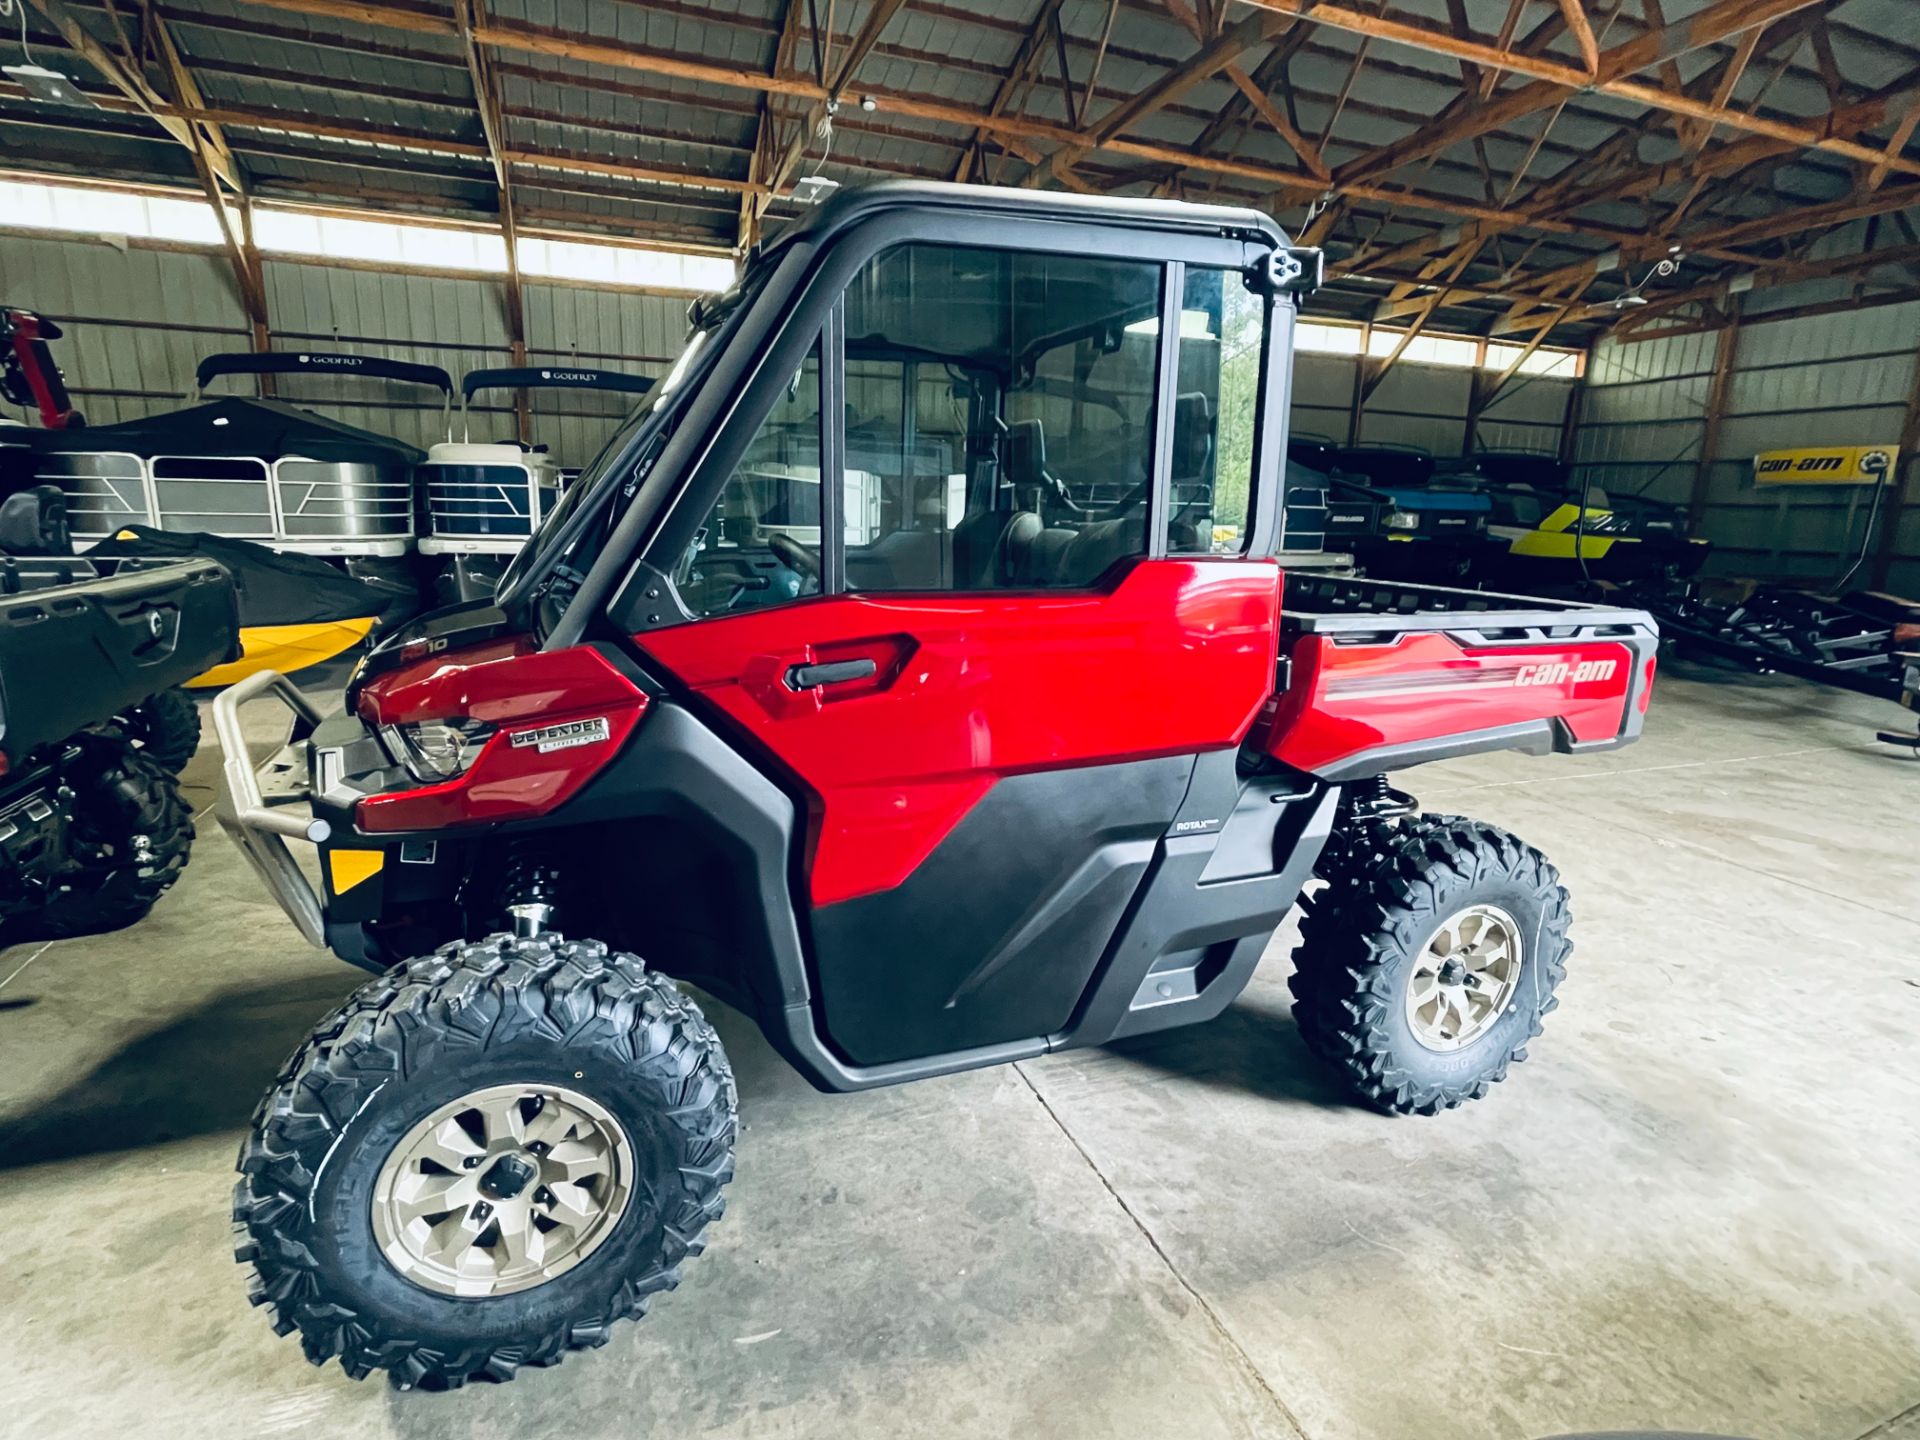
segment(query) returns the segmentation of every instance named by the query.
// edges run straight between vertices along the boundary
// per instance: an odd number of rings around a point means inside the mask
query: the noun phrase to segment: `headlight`
[[[1391,530],[1416,530],[1419,526],[1420,518],[1417,513],[1396,510],[1388,513],[1385,522],[1387,528]]]
[[[414,778],[427,784],[454,778],[470,768],[493,733],[493,727],[470,719],[428,721],[384,727],[381,732],[391,755],[402,763]]]

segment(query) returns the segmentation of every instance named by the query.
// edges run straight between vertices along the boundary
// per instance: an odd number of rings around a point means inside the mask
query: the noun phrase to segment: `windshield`
[[[545,517],[539,529],[515,557],[502,578],[495,595],[501,606],[575,588],[599,551],[619,514],[633,495],[684,406],[690,375],[717,350],[710,341],[727,320],[738,311],[745,292],[738,289],[696,306],[694,326],[681,353],[662,383],[631,413]]]

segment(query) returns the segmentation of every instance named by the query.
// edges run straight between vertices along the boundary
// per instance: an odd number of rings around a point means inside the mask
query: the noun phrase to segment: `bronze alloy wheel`
[[[413,1127],[390,1152],[375,1182],[371,1216],[376,1240],[387,1261],[409,1281],[434,1292],[468,1298],[487,1298],[527,1290],[557,1277],[584,1261],[611,1233],[629,1206],[636,1166],[628,1137],[608,1110],[584,1094],[550,1085],[505,1084],[474,1091],[437,1108]]]
[[[1511,1004],[1523,966],[1523,947],[1518,925],[1507,911],[1492,905],[1477,904],[1458,911],[1440,924],[1416,959],[1406,990],[1407,1020],[1416,1039],[1427,1048],[1442,1052],[1461,1049],[1482,1037]]]

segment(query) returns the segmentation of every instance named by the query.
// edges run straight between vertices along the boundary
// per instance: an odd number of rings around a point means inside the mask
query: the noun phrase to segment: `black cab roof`
[[[802,236],[822,238],[882,212],[899,208],[943,208],[1019,218],[1148,227],[1242,237],[1277,247],[1290,243],[1272,217],[1252,209],[1157,199],[1082,195],[1075,193],[911,180],[888,180],[844,188],[793,222],[771,243],[770,251]]]

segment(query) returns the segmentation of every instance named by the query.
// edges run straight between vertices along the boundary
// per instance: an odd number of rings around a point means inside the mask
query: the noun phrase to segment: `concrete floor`
[[[736,1015],[713,1008],[739,1073],[744,1128],[730,1210],[682,1288],[602,1350],[506,1386],[412,1395],[311,1368],[246,1305],[225,1216],[238,1130],[279,1060],[355,975],[298,942],[208,818],[187,877],[142,926],[118,935],[0,953],[0,1434],[230,1437],[309,1432],[416,1437],[884,1435],[1479,1440],[1646,1427],[1794,1440],[1920,1438],[1920,761],[1872,741],[1894,708],[1786,682],[1666,675],[1643,743],[1616,755],[1446,763],[1408,777],[1430,808],[1467,811],[1512,827],[1556,859],[1574,893],[1578,954],[1545,1039],[1490,1100],[1435,1121],[1391,1120],[1352,1108],[1304,1055],[1286,1007],[1287,934],[1235,1009],[1198,1030],[855,1097],[813,1094]],[[203,750],[187,777],[202,806],[214,768]]]

